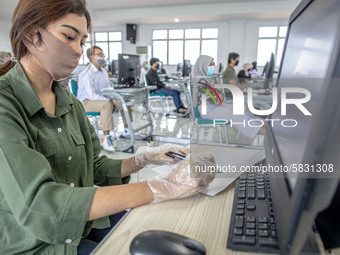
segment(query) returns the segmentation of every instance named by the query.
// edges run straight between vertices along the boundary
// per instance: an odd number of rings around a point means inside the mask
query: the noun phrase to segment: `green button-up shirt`
[[[93,224],[86,221],[96,188],[94,186],[116,185],[128,182],[129,178],[121,179],[121,160],[114,160],[99,155],[101,151],[100,143],[95,131],[88,119],[81,103],[68,91],[56,82],[52,85],[57,97],[55,116],[51,115],[45,111],[35,91],[29,81],[20,64],[18,64],[0,79],[0,254],[77,254],[77,246],[82,238],[88,234]],[[101,227],[108,227],[108,221],[104,218],[101,222]]]

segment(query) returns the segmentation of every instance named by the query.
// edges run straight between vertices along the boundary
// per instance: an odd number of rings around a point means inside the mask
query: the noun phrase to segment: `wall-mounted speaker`
[[[127,24],[127,30],[126,32],[127,36],[127,40],[134,44],[136,43],[137,27],[137,25],[135,24]]]

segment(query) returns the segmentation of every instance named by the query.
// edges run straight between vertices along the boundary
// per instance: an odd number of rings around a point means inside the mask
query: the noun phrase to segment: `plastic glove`
[[[185,159],[174,165],[172,170],[170,174],[166,177],[158,176],[148,179],[147,183],[153,193],[154,198],[153,203],[174,199],[183,198],[191,196],[196,194],[210,183],[214,179],[215,175],[215,171],[211,171],[211,168],[208,168],[208,166],[215,166],[215,161],[212,155],[204,154],[194,154],[192,155],[188,155]]]
[[[162,164],[174,164],[178,162],[179,161],[165,155],[166,152],[171,151],[182,154],[186,155],[189,154],[189,149],[178,145],[170,144],[166,144],[156,147],[150,147],[146,146],[140,147],[137,151],[135,155],[135,162],[137,166],[142,167],[143,167],[149,164],[161,165]]]

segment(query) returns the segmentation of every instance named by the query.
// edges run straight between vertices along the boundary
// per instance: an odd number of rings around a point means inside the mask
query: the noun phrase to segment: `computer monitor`
[[[312,232],[312,227],[319,212],[328,208],[334,197],[339,184],[340,150],[340,133],[338,129],[340,125],[340,102],[339,98],[340,92],[339,80],[340,76],[340,0],[303,0],[292,14],[290,18],[283,56],[281,61],[277,84],[279,92],[284,88],[297,87],[307,89],[311,94],[311,99],[302,105],[313,115],[307,116],[294,105],[287,105],[286,115],[281,114],[281,101],[276,110],[268,119],[289,120],[296,120],[298,124],[294,127],[289,128],[282,125],[267,125],[265,140],[265,151],[267,164],[273,166],[300,167],[301,172],[279,171],[275,173],[269,173],[271,184],[271,193],[274,209],[280,248],[282,254],[299,254]],[[301,93],[289,93],[289,98],[301,99]],[[319,167],[324,167],[321,172],[315,170]],[[339,229],[330,230],[339,233]]]
[[[176,71],[178,72],[182,71],[183,64],[182,63],[178,63],[177,66]]]
[[[219,66],[218,73],[222,73],[224,68],[222,63],[219,63]]]
[[[118,60],[112,60],[110,68],[111,73],[114,75],[118,75]]]
[[[191,67],[190,60],[185,60],[184,58],[182,68],[182,76],[185,77],[189,77],[191,73]]]
[[[125,54],[118,54],[118,84],[123,84],[127,86],[128,87],[130,87],[138,85],[139,81],[141,68],[140,59],[139,55]]]
[[[276,59],[274,53],[271,53],[270,61],[266,63],[264,71],[265,71],[264,77],[265,79],[264,85],[264,89],[269,89],[273,82],[273,77],[274,71],[276,64]]]
[[[267,61],[264,66],[263,68],[262,75],[260,76],[265,77],[266,71],[268,68],[269,62]]]

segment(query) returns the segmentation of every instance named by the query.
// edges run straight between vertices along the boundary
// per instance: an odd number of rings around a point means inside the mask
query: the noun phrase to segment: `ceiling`
[[[179,18],[179,22],[200,22],[217,21],[235,19],[287,19],[292,12],[301,0],[161,0],[157,1],[153,0],[87,0],[87,4],[95,27],[119,25],[128,23],[145,24],[173,23],[175,18]],[[10,20],[16,5],[19,0],[1,0],[0,7],[0,20]]]

